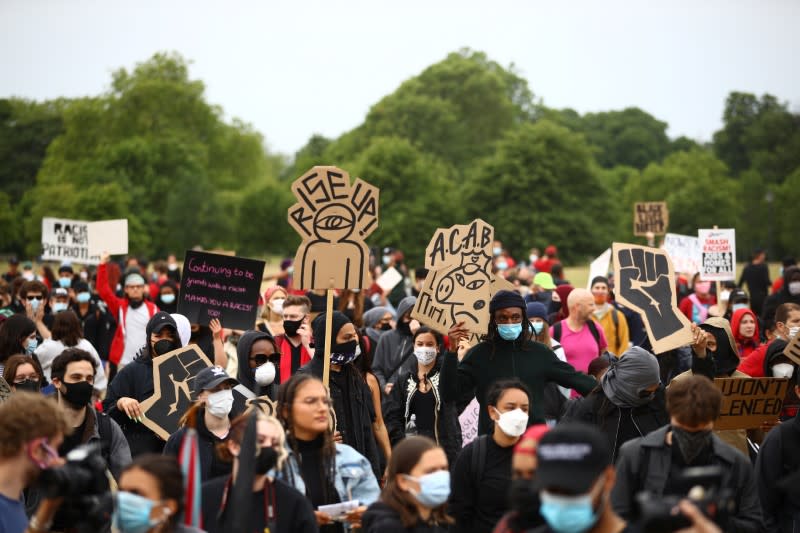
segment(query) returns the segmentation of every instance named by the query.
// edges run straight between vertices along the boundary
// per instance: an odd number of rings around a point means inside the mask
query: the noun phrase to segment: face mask
[[[794,296],[799,295],[800,295],[800,281],[793,281],[788,284],[788,290],[790,294]]]
[[[168,270],[172,271],[176,271],[178,267],[179,266],[175,263],[172,263],[168,264]]]
[[[87,303],[89,302],[91,298],[91,294],[88,292],[82,292],[77,294],[76,299],[78,303]]]
[[[401,320],[401,321],[397,323],[397,330],[398,330],[406,335],[411,335],[410,325],[410,321],[406,322]]]
[[[84,281],[88,280],[88,273],[84,271],[82,271],[79,273],[79,277]]]
[[[138,309],[144,303],[143,299],[134,300],[129,298],[128,300],[129,304],[129,307],[133,309]]]
[[[565,496],[552,494],[543,490],[540,494],[541,503],[539,512],[545,519],[551,529],[557,533],[582,533],[590,529],[597,521],[597,517],[593,508],[590,494],[575,496]]]
[[[14,386],[18,392],[19,391],[33,392],[35,393],[40,391],[40,384],[38,380],[27,379],[19,383],[15,383]]]
[[[389,264],[391,259],[390,256],[385,255],[382,257],[382,261],[383,265],[387,265]]]
[[[345,343],[339,344],[332,346],[330,359],[332,364],[345,365],[355,360],[360,354],[360,348],[356,340]]]
[[[224,389],[209,394],[206,401],[207,408],[210,414],[218,418],[226,418],[230,412],[234,401],[232,389]]]
[[[265,475],[276,466],[278,454],[276,450],[272,447],[262,447],[259,454],[256,458],[256,461],[254,471],[256,475]]]
[[[436,349],[431,347],[414,347],[414,354],[418,361],[422,365],[428,365],[436,359],[437,353]]]
[[[496,422],[497,424],[504,433],[510,437],[518,437],[522,435],[527,428],[529,417],[530,416],[519,408],[501,414],[498,409],[494,408],[499,415],[499,418]]]
[[[85,380],[77,383],[62,383],[66,390],[61,393],[63,399],[76,407],[85,407],[91,400],[93,393],[93,385]]]
[[[506,270],[508,267],[508,263],[505,261],[498,261],[496,264],[497,268],[500,270]]]
[[[535,322],[530,324],[533,330],[536,335],[540,335],[542,332],[544,328],[545,323],[543,322]]]
[[[172,351],[176,348],[173,340],[169,339],[162,339],[153,344],[153,350],[157,356],[163,355]]]
[[[144,497],[125,491],[119,491],[116,495],[116,506],[113,517],[114,526],[122,533],[144,533],[162,521],[156,520],[151,520],[150,515],[156,502]]]
[[[535,263],[538,259],[538,256],[534,254],[530,254],[532,255],[529,255],[529,262],[531,265]]]
[[[64,311],[68,309],[68,304],[64,302],[55,302],[52,308],[54,313],[58,313]]]
[[[283,325],[285,334],[289,337],[293,337],[297,335],[297,333],[303,322],[302,318],[301,320],[284,320]]]
[[[502,248],[498,247],[493,247],[493,255],[496,256],[500,255],[502,252]]]
[[[391,324],[387,323],[383,323],[379,329],[382,331],[388,331],[392,329],[392,328]]]
[[[21,276],[27,281],[33,281],[34,279],[34,274],[31,272],[26,272]]]
[[[40,305],[42,300],[39,298],[35,298],[37,299],[30,300],[31,308],[33,312],[37,311]]]
[[[672,427],[672,433],[673,443],[676,444],[680,452],[687,464],[691,464],[699,455],[711,445],[711,430],[705,430],[694,432],[690,432],[680,428]]]
[[[539,514],[539,500],[538,493],[535,489],[533,481],[526,479],[513,479],[509,491],[509,502],[510,508],[527,521],[534,521]]]
[[[792,378],[794,370],[794,365],[787,363],[780,363],[772,366],[772,377],[777,378]]]
[[[720,292],[720,296],[719,300],[722,301],[728,301],[730,296],[731,291],[724,290]]]
[[[788,339],[791,340],[797,335],[798,331],[800,331],[800,327],[795,326],[797,327],[793,327],[789,328]]]
[[[58,281],[61,288],[67,288],[71,287],[71,285],[72,279],[68,277],[60,277]]]
[[[258,385],[263,386],[267,386],[273,383],[276,375],[276,369],[274,363],[268,361],[255,369],[255,380]]]
[[[270,306],[273,312],[277,314],[282,314],[283,310],[284,299],[274,299],[270,304]]]
[[[169,305],[175,302],[176,296],[175,298],[175,294],[171,294],[169,293],[167,294],[162,294],[161,297],[161,301],[165,304]]]
[[[735,304],[731,307],[734,312],[741,309],[748,309],[749,307],[748,305],[743,303],[738,303],[740,304]]]
[[[29,339],[25,349],[27,355],[33,355],[35,351],[38,346],[38,339],[34,338],[35,339]]]
[[[500,337],[505,340],[510,341],[516,340],[520,335],[522,331],[522,323],[518,324],[498,324],[497,326]]]
[[[450,473],[447,471],[437,471],[417,478],[407,475],[403,476],[407,479],[417,482],[421,488],[418,492],[411,490],[408,491],[423,505],[428,508],[435,508],[445,504],[450,494]]]

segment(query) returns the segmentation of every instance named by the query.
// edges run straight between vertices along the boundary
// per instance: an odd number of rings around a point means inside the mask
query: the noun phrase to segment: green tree
[[[622,110],[587,114],[583,117],[583,130],[589,143],[597,147],[596,156],[599,164],[606,168],[623,165],[641,169],[650,163],[660,161],[670,150],[670,142],[666,134],[667,124],[654,118],[653,116],[638,108],[634,107]]]

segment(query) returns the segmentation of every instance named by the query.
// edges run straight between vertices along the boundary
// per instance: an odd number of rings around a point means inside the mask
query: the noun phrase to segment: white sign
[[[700,245],[700,275],[702,280],[709,281],[718,281],[735,280],[736,269],[735,244],[735,229],[699,229],[698,234]]]
[[[663,247],[672,261],[675,271],[691,276],[700,271],[700,241],[697,237],[670,233],[666,233]]]
[[[117,220],[112,220],[93,222],[89,223],[88,228],[88,233],[89,251],[90,255],[101,255],[105,252],[111,255],[128,253],[128,223],[127,219],[121,219]]]
[[[608,274],[612,251],[608,247],[602,254],[592,261],[589,267],[589,273],[587,281],[587,289],[591,289],[591,283],[594,278],[598,276],[608,277]]]
[[[388,293],[399,283],[404,279],[401,273],[393,267],[389,267],[376,281],[376,284],[386,293]]]
[[[99,255],[91,255],[89,251],[89,232],[88,228],[89,222],[69,219],[49,218],[42,218],[42,261],[65,261],[86,264],[99,264],[100,259]]]

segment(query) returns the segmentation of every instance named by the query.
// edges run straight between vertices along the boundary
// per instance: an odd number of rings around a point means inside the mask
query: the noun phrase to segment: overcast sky
[[[800,0],[524,1],[359,1],[181,0],[0,0],[0,97],[16,96],[34,99],[95,95],[107,90],[113,69],[132,67],[158,51],[176,51],[192,61],[191,76],[205,81],[209,102],[222,106],[226,113],[254,124],[272,149],[292,155],[314,132],[334,137],[361,123],[370,107],[406,79],[464,46],[483,51],[503,65],[514,63],[536,96],[550,107],[571,107],[581,112],[640,107],[670,124],[669,134],[707,141],[720,126],[725,96],[732,90],[773,94],[800,111]]]

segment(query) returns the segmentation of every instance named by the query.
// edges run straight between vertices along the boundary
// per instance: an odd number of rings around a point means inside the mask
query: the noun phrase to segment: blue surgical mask
[[[737,303],[732,306],[732,309],[734,312],[740,309],[747,309],[749,308],[748,304],[742,303]]]
[[[175,299],[175,294],[162,294],[161,297],[161,301],[166,304],[170,304],[174,303]]]
[[[551,529],[557,533],[582,533],[590,529],[596,522],[598,518],[594,510],[592,503],[591,493],[578,496],[567,496],[557,495],[544,491],[540,491],[540,513],[545,519]]]
[[[544,322],[533,322],[532,321],[531,326],[535,334],[538,335],[543,331],[545,324]]]
[[[149,499],[133,493],[124,491],[119,491],[116,495],[116,504],[113,516],[113,525],[122,533],[145,533],[160,522],[156,520],[151,520],[150,516],[152,509],[157,503]]]
[[[37,298],[37,299],[30,300],[31,308],[33,312],[36,312],[41,304],[42,300]]]
[[[412,492],[413,496],[424,506],[431,509],[438,507],[446,503],[450,494],[450,475],[449,471],[443,470],[421,476],[417,478],[407,475],[405,477],[418,483],[420,487],[419,492]]]
[[[68,277],[62,277],[58,279],[60,287],[65,288],[70,288],[71,286],[72,278]]]
[[[64,302],[55,302],[52,307],[53,313],[56,313],[64,311],[68,309],[68,303]]]
[[[522,331],[522,323],[516,324],[498,324],[497,326],[500,337],[505,340],[510,341],[516,340],[520,335]]]
[[[91,294],[88,292],[81,292],[77,294],[76,299],[78,303],[87,303],[89,302],[91,298]]]
[[[498,261],[496,264],[497,268],[500,270],[506,270],[508,267],[508,263],[505,261]]]
[[[38,339],[34,338],[33,339],[29,339],[27,344],[25,348],[26,352],[26,354],[31,355],[33,355],[35,351],[38,346]]]

